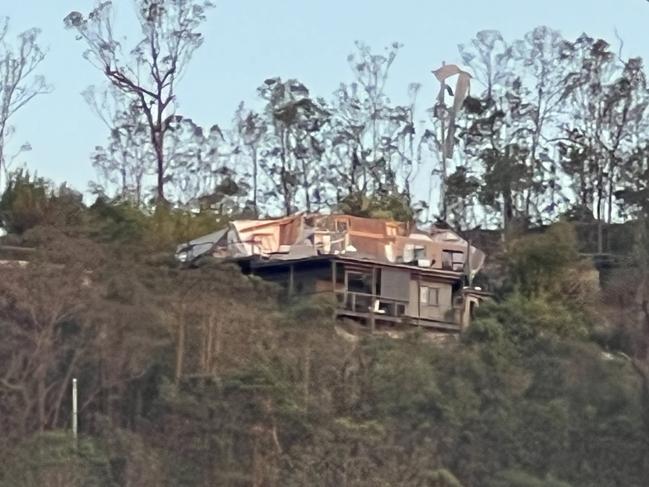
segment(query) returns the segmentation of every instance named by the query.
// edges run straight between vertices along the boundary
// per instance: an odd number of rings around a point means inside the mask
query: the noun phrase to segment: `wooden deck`
[[[400,325],[420,327],[428,329],[457,333],[461,332],[461,326],[456,323],[438,321],[409,315],[407,311],[408,307],[408,301],[386,298],[358,292],[336,291],[337,304],[336,317],[345,317],[357,319],[361,319],[373,327],[377,325]]]

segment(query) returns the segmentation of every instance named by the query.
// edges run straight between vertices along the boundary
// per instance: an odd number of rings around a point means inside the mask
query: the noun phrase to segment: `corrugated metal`
[[[190,241],[177,247],[176,253],[186,252],[186,256],[187,260],[192,260],[212,250],[217,244],[223,240],[228,230],[228,227],[223,229]]]
[[[259,255],[274,259],[290,260],[325,254],[332,254],[349,257],[357,260],[403,266],[417,258],[422,270],[442,269],[444,251],[462,252],[466,257],[468,243],[451,230],[434,226],[426,232],[400,222],[343,215],[307,215],[301,213],[287,217],[269,220],[241,220],[232,222],[228,229],[192,241],[195,255],[211,250],[220,257],[238,258]],[[471,270],[474,275],[483,265],[485,254],[471,246]],[[218,240],[224,243],[217,248],[213,244]],[[415,255],[414,248],[426,250]]]

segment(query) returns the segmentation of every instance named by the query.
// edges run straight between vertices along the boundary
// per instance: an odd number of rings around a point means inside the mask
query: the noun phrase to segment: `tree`
[[[64,184],[57,188],[51,182],[23,170],[18,170],[9,174],[9,179],[6,189],[0,198],[0,224],[12,232],[21,234],[34,227],[45,224],[65,226],[79,224],[83,218],[83,198],[81,194],[71,189]]]
[[[82,93],[86,101],[110,131],[108,142],[105,146],[97,146],[92,156],[94,166],[109,185],[116,187],[118,200],[132,202],[137,208],[143,204],[145,195],[147,178],[154,166],[154,153],[151,149],[150,138],[146,120],[136,102],[130,101],[123,93],[113,86],[101,91],[92,86]],[[101,192],[112,189],[100,187]]]
[[[323,196],[322,179],[319,175],[322,156],[324,152],[324,143],[320,138],[321,130],[328,121],[329,113],[322,100],[312,98],[306,86],[294,78],[283,82],[279,77],[266,80],[258,89],[258,93],[266,102],[264,113],[270,130],[266,133],[264,153],[259,165],[265,172],[272,186],[272,192],[279,196],[284,213],[288,215],[296,210],[300,196],[304,208],[309,212],[320,203]]]
[[[252,182],[251,189],[252,197],[250,203],[254,217],[258,217],[259,213],[259,206],[260,176],[259,172],[260,166],[260,149],[268,128],[264,119],[260,114],[250,110],[246,110],[242,102],[235,113],[236,136],[239,143],[242,147],[237,146],[235,152],[237,155],[243,152],[247,152],[252,168],[251,174]]]
[[[468,46],[460,46],[460,53],[465,64],[469,66],[485,88],[478,99],[470,99],[466,102],[470,120],[463,135],[467,154],[482,163],[482,175],[485,181],[479,196],[482,203],[499,214],[502,227],[507,233],[515,217],[520,217],[524,198],[523,194],[529,183],[529,173],[526,163],[529,153],[528,142],[529,130],[525,120],[531,108],[525,97],[526,93],[520,77],[513,70],[510,48],[498,31],[480,31]]]
[[[7,162],[6,146],[7,140],[13,132],[13,128],[9,125],[10,121],[15,114],[37,96],[51,92],[52,88],[47,83],[44,77],[36,74],[36,70],[44,59],[46,54],[39,44],[40,30],[34,28],[19,34],[14,45],[9,39],[9,19],[0,20],[0,180],[7,170],[8,160]],[[29,144],[21,146],[21,150],[29,150]]]
[[[591,208],[598,223],[597,249],[600,254],[604,249],[603,228],[604,222],[612,223],[613,213],[613,199],[616,187],[621,177],[622,160],[628,158],[638,143],[637,134],[641,133],[648,101],[646,93],[646,82],[640,59],[618,60],[607,42],[583,35],[574,42],[566,47],[566,55],[578,60],[573,70],[567,77],[562,99],[571,104],[572,116],[563,126],[564,135],[560,148],[565,172],[573,178],[574,191],[578,196],[579,205],[586,210]]]
[[[173,119],[177,104],[176,90],[178,81],[184,72],[195,51],[202,45],[203,38],[198,29],[205,20],[207,10],[213,6],[211,2],[204,0],[134,0],[142,36],[133,49],[126,53],[114,30],[113,17],[113,5],[111,1],[101,2],[86,16],[78,12],[71,12],[64,20],[66,27],[75,31],[88,47],[84,56],[103,73],[109,82],[133,101],[145,116],[151,144],[155,155],[156,195],[158,203],[165,203],[165,186],[169,179],[168,175],[169,163],[165,156],[165,137]]]
[[[32,256],[32,264],[25,268],[5,269],[6,277],[1,283],[0,320],[3,334],[6,338],[0,350],[0,360],[3,364],[3,372],[0,378],[0,403],[3,410],[12,412],[4,416],[3,429],[7,434],[7,439],[26,436],[35,431],[43,432],[49,429],[59,427],[64,414],[63,407],[72,375],[85,353],[89,352],[89,343],[94,335],[88,329],[93,325],[82,317],[82,311],[91,291],[87,285],[82,253],[83,247],[57,247],[70,241],[60,238],[58,243],[48,244],[57,249],[51,252],[41,251]],[[94,258],[100,260],[102,256],[95,254]],[[66,272],[60,272],[64,264]],[[46,255],[54,260],[46,259]]]
[[[408,86],[408,103],[404,105],[394,105],[387,95],[386,86],[393,64],[402,45],[394,43],[385,48],[385,53],[375,53],[365,44],[358,42],[356,52],[347,57],[353,76],[353,82],[341,84],[330,104],[332,114],[326,136],[328,140],[326,158],[330,184],[335,190],[336,202],[355,213],[364,212],[362,204],[354,206],[354,202],[362,203],[363,198],[402,198],[406,207],[412,204],[413,191],[412,184],[416,177],[421,163],[421,143],[416,134],[414,119],[417,99],[421,86],[415,82]]]
[[[562,101],[566,77],[571,68],[570,58],[566,56],[567,43],[558,32],[546,27],[538,27],[527,33],[522,39],[512,43],[512,56],[517,70],[525,74],[519,79],[526,87],[526,98],[530,100],[531,108],[527,114],[527,122],[531,128],[527,166],[529,175],[529,182],[526,192],[523,213],[526,222],[534,216],[539,223],[549,219],[556,215],[557,207],[562,203],[560,178],[558,176],[558,163],[552,155],[553,147],[548,141],[556,136],[556,126],[564,112]]]
[[[565,199],[561,191],[559,164],[553,157],[552,141],[556,140],[565,106],[564,93],[566,76],[575,67],[567,53],[568,43],[556,32],[544,27],[538,27],[525,35],[523,39],[508,43],[498,31],[482,31],[467,45],[459,46],[463,62],[471,68],[484,89],[478,96],[467,98],[465,103],[467,120],[461,134],[466,154],[481,161],[480,173],[487,183],[480,191],[480,198],[483,204],[500,214],[501,225],[508,230],[512,222],[517,221],[524,226],[551,220]]]
[[[214,125],[207,132],[190,118],[175,115],[169,120],[165,136],[164,153],[167,166],[166,198],[184,206],[198,207],[206,202],[210,207],[219,204],[225,210],[231,210],[233,206],[238,206],[238,200],[247,189],[246,183],[236,175],[232,165],[232,149],[218,125]],[[155,154],[151,145],[145,118],[135,102],[130,101],[123,93],[113,87],[101,92],[90,86],[84,93],[87,102],[110,130],[109,143],[105,146],[97,146],[93,155],[93,163],[110,187],[97,186],[96,190],[101,193],[116,186],[118,199],[140,207],[144,204],[152,168],[155,164]],[[226,202],[229,197],[236,201]]]
[[[237,173],[234,162],[232,145],[218,125],[213,125],[209,130],[205,130],[189,118],[177,116],[171,122],[167,133],[166,158],[169,162],[170,192],[177,203],[184,207],[217,209],[223,215],[230,214],[245,205],[242,201],[248,194],[249,185],[242,174]]]
[[[457,230],[467,230],[471,226],[477,224],[477,216],[475,211],[477,204],[477,195],[481,184],[478,178],[470,173],[465,166],[458,166],[455,171],[446,178],[445,189],[444,195],[446,199],[446,204],[449,219],[453,222],[454,226]]]
[[[47,181],[34,175],[19,170],[9,178],[7,186],[0,199],[0,223],[12,232],[21,233],[39,224],[44,220],[49,204],[49,198],[50,188]]]
[[[432,130],[427,128],[422,137],[422,142],[426,143],[441,166],[431,172],[431,177],[438,172],[440,176],[440,219],[447,222],[448,216],[449,197],[448,190],[448,160],[453,158],[454,148],[456,141],[456,133],[458,126],[458,116],[469,93],[471,75],[455,65],[444,65],[440,68],[432,72],[440,83],[440,90],[435,105],[429,111],[433,125]],[[457,75],[455,91],[447,84],[448,78]],[[453,98],[452,106],[447,107],[446,101],[447,91]],[[432,180],[428,190],[432,191]]]

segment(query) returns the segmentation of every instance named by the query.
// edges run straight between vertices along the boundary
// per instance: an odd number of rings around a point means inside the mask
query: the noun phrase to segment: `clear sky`
[[[444,62],[458,61],[456,44],[467,42],[480,29],[499,29],[507,39],[518,37],[538,25],[547,25],[572,38],[583,32],[615,42],[614,29],[618,30],[625,43],[624,54],[649,58],[649,4],[644,0],[248,0],[214,0],[217,4],[203,30],[206,42],[193,60],[179,90],[180,112],[207,126],[216,123],[227,126],[238,103],[256,101],[255,87],[270,76],[296,77],[306,84],[314,94],[328,97],[341,81],[351,80],[346,57],[354,49],[354,40],[361,40],[378,49],[396,40],[404,44],[388,87],[394,100],[404,99],[408,82],[423,83],[422,97],[432,100],[437,87],[429,71]],[[58,182],[67,181],[82,191],[95,176],[88,157],[94,147],[105,142],[106,130],[87,107],[80,94],[89,85],[102,83],[101,75],[82,58],[83,45],[63,25],[63,19],[72,9],[86,13],[94,4],[94,0],[0,0],[0,15],[11,16],[13,33],[35,26],[43,29],[42,42],[50,50],[41,70],[55,87],[55,91],[32,102],[14,120],[17,130],[12,140],[14,149],[27,140],[34,149],[19,159],[40,174]],[[131,14],[132,0],[113,0],[124,15]]]

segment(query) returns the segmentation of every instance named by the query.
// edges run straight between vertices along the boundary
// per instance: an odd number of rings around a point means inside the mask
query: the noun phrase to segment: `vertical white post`
[[[466,256],[465,267],[468,279],[468,286],[472,288],[472,282],[471,253],[471,239],[467,239],[467,251]]]
[[[78,410],[77,399],[78,395],[77,394],[77,379],[73,377],[72,384],[72,425],[73,437],[76,445],[78,434]]]

